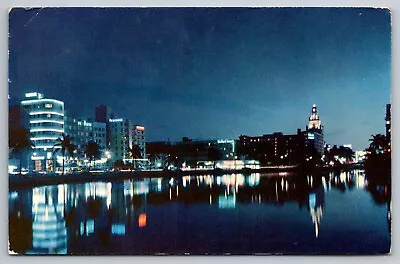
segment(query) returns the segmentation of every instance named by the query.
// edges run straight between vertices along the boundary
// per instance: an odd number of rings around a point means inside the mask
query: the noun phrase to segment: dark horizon
[[[366,149],[371,134],[385,133],[385,106],[390,102],[391,46],[390,13],[388,9],[359,8],[166,8],[159,9],[149,8],[51,8],[26,10],[18,8],[10,11],[9,66],[9,93],[12,99],[21,99],[25,92],[35,91],[44,93],[45,97],[58,99],[65,102],[67,113],[76,117],[94,117],[95,106],[102,104],[111,106],[119,117],[125,117],[146,127],[147,141],[178,141],[184,136],[203,139],[216,138],[237,138],[242,134],[254,136],[279,132],[295,134],[297,128],[305,130],[312,104],[316,104],[325,129],[325,142],[334,145],[352,144],[354,149]]]

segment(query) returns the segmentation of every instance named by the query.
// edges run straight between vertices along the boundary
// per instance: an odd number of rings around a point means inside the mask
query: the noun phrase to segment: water
[[[272,175],[255,173],[247,176],[239,174],[216,176],[211,175],[166,179],[161,178],[49,186],[9,191],[10,248],[21,254],[207,254],[363,254],[386,253],[390,250],[389,191],[387,186],[372,184],[365,177],[363,171],[353,171],[336,175],[332,173],[322,176],[279,174]]]

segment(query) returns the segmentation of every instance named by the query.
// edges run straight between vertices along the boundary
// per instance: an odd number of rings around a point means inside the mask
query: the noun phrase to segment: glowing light
[[[113,224],[111,227],[111,233],[115,235],[124,235],[125,233],[125,225],[123,224]]]
[[[38,93],[36,92],[29,92],[31,93],[27,93],[26,92],[25,97],[29,98],[32,97],[37,97]]]
[[[146,129],[142,126],[136,126],[136,129],[140,131],[144,131]]]
[[[16,168],[17,170],[17,167],[12,165],[9,165],[8,168],[8,173],[13,173]]]
[[[32,147],[35,149],[39,149],[43,148],[44,150],[49,149],[53,149],[51,148],[57,149],[62,147],[60,146],[53,146],[49,145],[47,146],[43,145],[39,145],[39,146]]]
[[[220,144],[226,144],[226,143],[230,144],[234,144],[234,140],[217,140],[217,143]]]
[[[169,183],[172,187],[174,184],[174,179],[172,177],[169,182]]]
[[[147,216],[144,212],[143,214],[140,214],[139,217],[138,222],[138,226],[141,227],[141,228],[146,226],[147,222]]]
[[[30,139],[34,141],[37,140],[56,140],[59,138],[57,137],[38,137],[34,138],[35,137],[31,138]]]
[[[43,160],[46,158],[43,156],[32,156],[31,159],[34,160]]]
[[[63,105],[65,104],[61,101],[54,99],[35,99],[33,100],[26,100],[21,102],[21,104],[27,104],[38,103],[47,102],[51,102]]]
[[[33,112],[30,112],[29,115],[33,115],[44,114],[52,114],[61,116],[65,116],[63,115],[65,114],[53,111],[37,111]]]
[[[340,175],[340,182],[343,183],[345,182],[346,178],[346,173],[344,172],[343,171]]]
[[[122,118],[119,118],[115,119],[109,119],[109,122],[123,122],[123,119]]]
[[[39,120],[31,120],[30,122],[31,124],[40,123],[53,123],[62,124],[63,126],[64,122],[65,121],[50,120],[46,119],[43,119]]]
[[[107,187],[106,203],[108,208],[110,208],[111,202],[111,194],[112,184],[109,182],[106,187]]]
[[[45,131],[55,132],[64,133],[64,129],[47,128],[34,128],[29,130],[31,131],[29,132],[47,132]]]

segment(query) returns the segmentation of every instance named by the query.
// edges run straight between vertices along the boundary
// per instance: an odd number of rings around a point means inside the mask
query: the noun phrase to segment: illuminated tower
[[[308,121],[308,125],[306,127],[306,145],[308,146],[310,153],[314,153],[315,151],[321,154],[323,154],[324,148],[323,127],[322,123],[319,117],[316,104],[313,104],[312,109],[312,111]]]
[[[312,108],[312,112],[310,117],[309,118],[308,127],[307,125],[307,130],[316,130],[322,132],[323,128],[322,124],[317,111],[317,107],[316,104],[313,104]]]

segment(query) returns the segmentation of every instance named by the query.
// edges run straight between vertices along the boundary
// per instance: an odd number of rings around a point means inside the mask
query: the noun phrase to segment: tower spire
[[[307,128],[309,130],[313,129],[318,130],[322,130],[322,126],[321,121],[319,117],[316,104],[313,104],[311,114],[309,118],[309,120]]]

